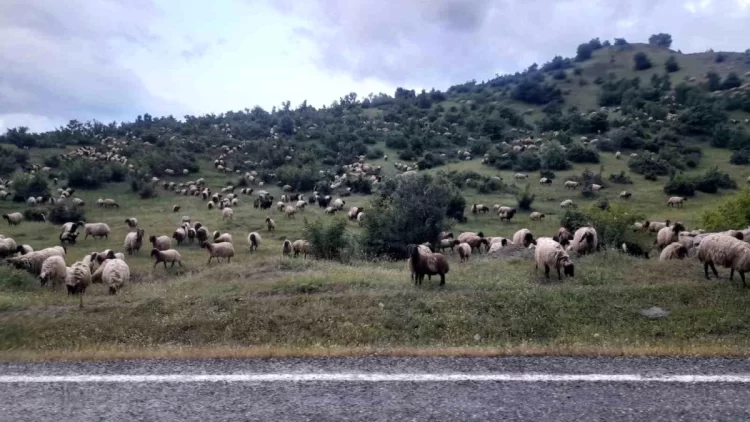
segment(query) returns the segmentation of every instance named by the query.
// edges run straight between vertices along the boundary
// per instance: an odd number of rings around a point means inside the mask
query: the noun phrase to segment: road
[[[166,360],[90,363],[0,363],[0,421],[224,421],[276,421],[473,420],[596,421],[607,420],[746,420],[750,418],[750,359],[600,358],[363,358],[170,361]]]

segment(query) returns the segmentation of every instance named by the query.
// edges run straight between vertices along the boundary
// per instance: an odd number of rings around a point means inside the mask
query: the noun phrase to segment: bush
[[[360,176],[357,178],[352,180],[348,180],[345,182],[345,186],[351,188],[352,193],[357,193],[361,194],[368,195],[372,193],[372,182],[370,179]]]
[[[702,225],[706,230],[715,231],[733,229],[750,226],[750,188],[744,188],[741,192],[728,198],[718,206],[709,208],[709,211],[704,212],[701,219]]]
[[[618,174],[610,174],[609,178],[609,181],[618,184],[631,184],[633,183],[630,177],[623,171],[622,171]]]
[[[592,226],[596,229],[598,238],[600,244],[611,246],[619,245],[623,242],[631,238],[633,224],[637,221],[643,220],[643,216],[624,205],[612,204],[606,204],[600,201],[599,203],[593,204],[582,210],[568,210],[563,216],[561,220],[560,225],[573,232],[581,227]]]
[[[155,189],[153,184],[149,183],[144,183],[138,191],[138,194],[141,199],[149,199],[154,198],[158,196],[156,189]]]
[[[717,167],[713,167],[715,168],[708,170],[702,175],[695,178],[696,190],[707,193],[716,193],[720,189],[737,189],[738,187],[737,183],[726,173],[719,171]]]
[[[663,189],[666,194],[683,196],[687,197],[695,195],[696,185],[692,178],[688,177],[681,173],[670,178],[670,179],[664,187]]]
[[[536,196],[532,194],[530,188],[530,184],[527,184],[523,191],[519,192],[516,196],[517,203],[520,210],[531,210],[531,207],[534,201]]]
[[[48,207],[47,220],[53,224],[60,225],[69,222],[86,221],[85,210],[74,205],[63,202]]]
[[[310,252],[316,259],[333,260],[341,261],[345,258],[343,253],[348,250],[350,245],[350,240],[346,228],[347,224],[345,219],[338,218],[327,225],[317,218],[314,222],[310,223],[305,218],[303,233],[303,238],[307,240],[310,244]]]
[[[674,56],[670,56],[666,62],[665,63],[665,68],[666,72],[671,73],[679,71],[680,68]]]
[[[60,167],[61,162],[59,154],[51,154],[46,156],[45,157],[43,161],[45,167],[46,166],[52,168],[56,168]]]
[[[23,211],[24,220],[31,222],[46,222],[46,217],[44,214],[44,210],[39,208],[28,208]]]
[[[593,184],[597,184],[604,187],[606,184],[602,176],[603,168],[601,166],[599,173],[593,173],[590,169],[586,168],[581,175],[574,175],[569,177],[569,179],[580,183],[584,188],[588,188],[589,185]]]
[[[638,156],[629,160],[628,166],[630,170],[636,173],[645,175],[662,176],[670,175],[674,170],[673,166],[665,160],[652,158],[646,154],[639,154]]]
[[[291,165],[285,165],[280,167],[275,171],[278,179],[282,185],[290,185],[295,192],[312,191],[319,178],[318,172],[310,166],[299,167]]]
[[[636,150],[643,147],[644,141],[634,129],[630,128],[619,128],[611,131],[610,136],[615,150],[624,149],[631,149]]]
[[[650,60],[646,54],[642,52],[634,54],[634,69],[638,71],[639,70],[645,70],[651,68],[652,64]]]
[[[714,60],[717,63],[721,63],[725,61],[726,57],[726,56],[723,52],[719,52],[717,53],[716,54]]]
[[[571,161],[575,163],[599,163],[599,153],[595,150],[576,142],[568,147],[566,154],[566,158]]]
[[[567,161],[565,152],[559,142],[553,141],[542,146],[540,153],[542,168],[550,170],[568,170],[572,165]]]
[[[39,284],[37,280],[29,272],[12,268],[8,266],[0,266],[0,291],[27,291],[38,290]]]
[[[583,43],[578,46],[577,49],[575,60],[581,62],[579,61],[584,61],[590,59],[594,50],[590,44],[591,43]]]
[[[659,47],[668,48],[670,47],[672,42],[672,38],[670,34],[664,33],[660,33],[658,34],[654,34],[650,36],[648,41],[650,45],[654,45]]]
[[[540,170],[540,178],[545,178],[545,177],[551,180],[554,180],[556,177],[555,173],[551,170],[547,168]]]
[[[75,188],[86,189],[97,189],[109,182],[124,182],[127,171],[122,165],[116,164],[110,164],[104,165],[86,160],[76,160],[68,163],[64,166],[64,171],[67,175],[68,185]]]
[[[521,154],[517,157],[516,163],[513,167],[515,171],[531,172],[539,170],[541,167],[541,160],[538,154],[530,151],[526,151]]]
[[[25,202],[30,197],[39,197],[48,198],[50,195],[46,179],[39,173],[33,175],[23,174],[17,174],[13,179],[13,202]]]
[[[737,165],[746,165],[750,164],[750,150],[746,149],[742,149],[744,150],[734,151],[730,158],[730,163]]]

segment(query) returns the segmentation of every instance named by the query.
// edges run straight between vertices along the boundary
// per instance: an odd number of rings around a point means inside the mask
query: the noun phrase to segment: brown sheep
[[[449,271],[449,265],[445,256],[439,253],[421,252],[417,245],[411,244],[407,247],[411,260],[412,267],[415,275],[415,285],[421,286],[423,280],[425,275],[439,275],[441,279],[440,284],[441,287],[445,285],[445,276]]]

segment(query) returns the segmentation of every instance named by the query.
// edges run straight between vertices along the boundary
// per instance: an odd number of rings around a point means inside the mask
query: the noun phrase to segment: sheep
[[[92,236],[94,239],[99,238],[107,238],[111,231],[109,227],[106,223],[88,223],[84,225],[84,231],[85,235],[84,239],[88,239],[88,236]]]
[[[649,259],[649,252],[643,248],[640,244],[634,242],[626,241],[621,244],[621,252],[631,256],[642,258]]]
[[[657,234],[657,238],[654,243],[657,247],[657,248],[661,249],[678,240],[679,233],[685,230],[684,226],[680,223],[676,223],[669,227],[665,227],[659,230]]]
[[[167,236],[163,235],[158,237],[152,234],[149,239],[149,241],[153,247],[160,250],[166,250],[171,249],[171,238]]]
[[[310,244],[308,241],[300,239],[292,243],[292,247],[294,254],[295,259],[301,253],[303,253],[303,257],[306,259],[308,252],[309,254]]]
[[[181,222],[189,224],[191,221],[191,217],[187,216],[182,216],[181,218]]]
[[[91,255],[93,261],[100,265],[105,261],[109,259],[115,259],[115,254],[113,250],[109,249],[108,249],[101,252],[93,252]]]
[[[212,210],[214,207],[214,203],[212,202],[208,202],[207,204],[207,208],[210,210]]]
[[[182,244],[182,243],[187,237],[187,230],[181,227],[175,230],[171,238],[175,240],[178,246]]]
[[[302,200],[298,200],[295,205],[295,208],[300,211],[304,211],[306,207],[307,203],[306,201]]]
[[[2,216],[3,219],[7,220],[9,226],[12,225],[19,225],[23,219],[23,214],[22,214],[18,212],[14,212],[16,213],[4,214]]]
[[[37,199],[33,197],[28,197],[26,201],[27,205],[28,205],[32,206],[37,204]]]
[[[514,179],[517,180],[521,180],[526,179],[530,176],[527,175],[529,174],[517,173],[514,175]]]
[[[227,263],[231,262],[231,259],[234,255],[234,248],[232,244],[227,242],[225,243],[218,243],[212,244],[205,241],[201,243],[201,248],[206,248],[209,252],[209,256],[208,265],[213,258],[217,258],[217,261],[221,262],[220,259],[223,258],[227,258]]]
[[[570,208],[574,206],[574,204],[572,200],[570,199],[568,199],[561,202],[560,205],[561,208]]]
[[[568,229],[564,227],[560,227],[557,234],[551,238],[555,241],[559,243],[563,246],[564,246],[568,245],[573,238],[573,236]]]
[[[357,216],[357,220],[358,224],[360,227],[363,226],[364,222],[365,214],[364,212],[359,212]]]
[[[78,227],[83,226],[86,224],[82,221],[78,221],[80,222],[70,222],[63,224],[62,229],[62,233],[72,233],[76,231]]]
[[[177,205],[173,205],[173,212],[175,213],[180,211],[181,207],[182,206]]]
[[[581,184],[578,182],[568,180],[570,181],[566,181],[564,184],[565,189],[576,189]]]
[[[326,207],[324,212],[328,215],[332,215],[335,214],[336,210],[334,207],[330,206],[328,207]]]
[[[8,263],[16,268],[25,270],[35,276],[39,275],[41,271],[43,263],[46,259],[52,256],[58,256],[65,257],[66,252],[64,247],[60,246],[54,246],[56,247],[47,248],[14,258],[7,259]]]
[[[190,243],[191,244],[193,243],[195,238],[196,238],[196,230],[192,228],[188,228],[187,231],[187,236]]]
[[[710,279],[708,271],[709,265],[715,276],[719,277],[714,264],[718,264],[726,268],[730,268],[730,280],[732,280],[735,271],[739,272],[744,287],[747,287],[744,274],[745,272],[750,271],[750,244],[730,236],[721,234],[710,234],[705,237],[700,244],[698,251],[698,259],[704,266],[704,271],[706,279]]]
[[[130,278],[130,271],[129,267],[125,261],[120,259],[108,259],[101,267],[102,271],[101,278],[102,282],[108,285],[110,295],[116,294]],[[93,275],[92,277],[92,283],[93,281]]]
[[[667,204],[668,207],[682,207],[684,203],[688,199],[685,197],[672,197],[668,199]]]
[[[481,252],[481,247],[484,243],[488,250],[490,245],[487,238],[481,237],[477,235],[467,235],[459,238],[460,243],[465,243],[469,245],[473,251],[475,248],[479,252]]]
[[[457,245],[458,254],[461,262],[467,262],[472,252],[472,247],[467,243],[461,243]]]
[[[438,245],[438,249],[442,251],[446,249],[450,249],[452,253],[454,251],[454,247],[462,243],[458,240],[456,240],[451,238],[447,238],[439,241]]]
[[[543,219],[544,219],[545,215],[543,213],[537,212],[535,211],[530,214],[530,219],[533,221],[539,221]]]
[[[71,245],[76,243],[79,234],[74,232],[64,232],[59,235],[59,238],[61,245],[64,245],[66,242]]]
[[[115,200],[113,199],[104,199],[100,205],[100,207],[109,208],[116,207],[114,208],[119,208],[119,206]]]
[[[270,231],[275,231],[276,225],[273,219],[270,218],[270,216],[267,216],[265,220],[267,226],[267,230]]]
[[[659,261],[663,261],[677,259],[682,259],[688,256],[688,248],[684,245],[678,242],[673,242],[665,247],[662,251],[659,257]]]
[[[441,287],[445,285],[445,276],[449,271],[449,265],[447,260],[444,255],[421,250],[420,245],[410,244],[406,247],[410,258],[410,264],[414,275],[415,285],[421,286],[424,276],[439,275],[441,279],[440,284]]]
[[[622,153],[619,151],[618,150],[615,154],[615,158],[619,160],[621,157]]]
[[[143,229],[137,229],[136,232],[131,232],[127,234],[123,245],[126,251],[129,255],[133,255],[139,252],[140,248],[142,247],[143,239],[145,232]]]
[[[647,227],[648,231],[652,233],[657,233],[662,229],[670,226],[671,222],[670,220],[666,220],[665,222],[657,222],[653,221],[649,222],[648,226]]]
[[[133,217],[126,219],[125,222],[127,224],[129,228],[133,228],[137,227],[138,223],[137,219]]]
[[[180,267],[182,267],[181,261],[181,257],[178,251],[171,249],[161,251],[155,248],[151,250],[151,257],[155,257],[154,269],[159,263],[163,263],[165,269],[167,262],[171,263],[171,267],[174,267],[175,262],[179,264]]]
[[[0,241],[0,259],[10,256],[18,252],[18,246],[14,239],[10,238],[2,238]]]
[[[452,232],[448,232],[444,231],[440,233],[438,239],[441,240],[449,238],[454,238],[454,234]]]
[[[82,199],[78,198],[73,198],[72,202],[73,202],[74,205],[79,206],[85,206],[85,203]]]
[[[289,256],[291,255],[293,251],[293,247],[291,242],[287,238],[282,244],[282,256]]]
[[[627,199],[631,198],[632,194],[631,192],[627,191],[621,191],[619,195],[620,198]]]
[[[574,234],[573,239],[566,250],[575,252],[579,255],[583,255],[592,253],[598,249],[598,237],[596,231],[593,227],[580,227]]]
[[[233,213],[234,213],[232,209],[228,207],[227,207],[222,210],[222,218],[223,220],[227,219],[232,220],[233,218]]]
[[[67,289],[68,295],[79,295],[80,299],[80,303],[79,307],[83,307],[82,297],[86,289],[92,282],[92,275],[90,266],[84,262],[78,261],[71,266],[66,268],[66,273],[65,282]]]
[[[482,204],[473,204],[471,208],[471,212],[476,215],[480,212],[485,213],[489,211],[489,207],[486,206]]]
[[[34,250],[30,245],[22,244],[23,245],[18,245],[17,249],[17,253],[20,255],[25,255],[34,252]]]
[[[337,211],[341,211],[343,208],[345,204],[345,201],[339,198],[338,198],[333,201],[333,206]]]
[[[362,207],[351,207],[347,215],[349,219],[349,220],[353,220],[357,219],[358,214],[362,212],[364,208]]]
[[[552,184],[552,180],[546,177],[542,177],[540,180],[540,185],[550,185]]]
[[[195,238],[198,240],[199,244],[203,242],[208,240],[209,236],[208,235],[209,232],[207,227],[199,227],[195,229],[196,235],[195,233]]]
[[[286,206],[284,211],[285,213],[286,218],[290,219],[291,218],[295,218],[295,208],[290,206]]]
[[[250,247],[250,251],[252,252],[257,250],[261,243],[261,236],[256,232],[252,232],[247,236],[248,243]]]
[[[233,239],[231,234],[230,233],[226,233],[222,234],[218,231],[215,231],[213,234],[214,243],[232,243]]]
[[[519,230],[514,234],[512,239],[512,243],[518,245],[523,245],[524,247],[528,247],[532,244],[536,244],[536,242],[531,231],[525,228]]]
[[[114,258],[116,259],[120,259],[124,261],[125,259],[125,255],[122,253],[118,252],[114,254]]]
[[[63,257],[55,255],[56,256],[51,256],[44,260],[42,265],[40,274],[38,278],[42,287],[43,287],[51,280],[53,288],[58,285],[64,283],[67,274],[66,269],[67,268]]]
[[[602,188],[602,186],[597,184],[592,184],[588,187],[590,187],[591,191],[595,192],[599,192]]]
[[[499,210],[498,214],[500,218],[501,221],[505,220],[509,223],[514,216],[516,212],[516,208],[500,207]]]
[[[571,261],[569,256],[566,252],[561,244],[550,238],[544,237],[537,239],[535,251],[536,270],[543,266],[545,270],[545,276],[548,280],[551,267],[557,270],[559,281],[562,281],[562,275],[560,269],[562,268],[565,275],[569,277],[574,277],[574,265]]]

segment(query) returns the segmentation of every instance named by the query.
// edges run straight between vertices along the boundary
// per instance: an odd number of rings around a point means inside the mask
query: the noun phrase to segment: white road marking
[[[17,383],[190,383],[223,382],[263,383],[274,382],[467,382],[578,382],[619,382],[642,383],[647,382],[670,383],[750,383],[750,374],[704,375],[657,375],[647,376],[636,374],[518,374],[426,373],[253,373],[246,374],[215,374],[211,375],[195,374],[133,375],[14,375],[0,376],[0,384]]]

